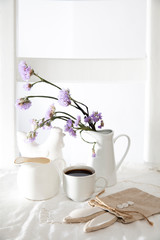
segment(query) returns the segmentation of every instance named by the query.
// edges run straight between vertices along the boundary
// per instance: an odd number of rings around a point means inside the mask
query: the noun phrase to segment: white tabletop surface
[[[74,202],[68,199],[61,188],[58,194],[54,198],[44,201],[33,201],[23,198],[18,191],[16,182],[17,168],[14,168],[10,170],[0,170],[0,240],[60,240],[64,239],[69,240],[100,240],[160,240],[160,213],[149,218],[155,225],[151,226],[144,220],[139,221],[129,224],[124,224],[117,222],[107,228],[95,232],[87,233],[83,232],[84,223],[76,224],[68,224],[62,223],[63,218],[69,214],[73,210],[79,208],[88,206],[87,201],[79,203],[78,202]],[[154,195],[160,198],[160,172],[155,169],[151,169],[147,166],[141,165],[142,166],[130,167],[124,167],[119,170],[118,175],[118,180],[116,185],[108,188],[106,188],[105,196],[131,187],[135,187]],[[53,219],[55,223],[53,224],[45,222],[43,223],[40,222],[40,214],[43,208],[50,211],[50,219]]]

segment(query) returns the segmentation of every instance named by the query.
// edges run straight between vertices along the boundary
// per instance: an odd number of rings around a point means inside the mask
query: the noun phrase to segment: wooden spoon
[[[27,157],[19,157],[15,159],[14,163],[17,164],[29,163],[30,162],[37,163],[46,164],[50,162],[50,159],[42,157],[31,158]]]

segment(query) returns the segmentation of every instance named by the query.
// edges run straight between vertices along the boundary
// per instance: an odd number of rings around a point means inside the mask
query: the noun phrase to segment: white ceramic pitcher
[[[88,165],[94,168],[97,176],[101,176],[106,178],[108,183],[107,185],[110,186],[116,184],[117,180],[116,176],[116,172],[122,163],[126,156],[128,152],[130,145],[130,137],[124,134],[118,135],[117,137],[113,138],[114,132],[111,130],[101,130],[99,131],[87,131],[87,133],[93,137],[97,143],[96,146],[96,157],[93,158],[89,160]],[[127,138],[128,142],[127,147],[124,154],[121,159],[116,166],[116,163],[115,165],[114,145],[114,144],[120,137],[124,137]]]

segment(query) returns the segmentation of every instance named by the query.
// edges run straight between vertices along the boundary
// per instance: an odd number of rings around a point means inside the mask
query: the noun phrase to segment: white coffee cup
[[[103,177],[96,178],[96,174],[94,169],[92,167],[81,165],[77,165],[79,166],[72,166],[68,167],[63,170],[63,185],[64,191],[68,197],[74,201],[84,201],[90,198],[93,194],[95,192],[96,186],[100,188],[99,191],[103,189],[107,186],[107,180]],[[104,182],[103,186],[97,186],[97,181],[101,179],[103,179]]]

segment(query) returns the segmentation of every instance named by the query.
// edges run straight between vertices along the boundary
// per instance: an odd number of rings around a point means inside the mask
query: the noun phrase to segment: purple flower
[[[17,99],[16,102],[16,107],[17,107],[22,110],[26,110],[26,109],[30,108],[31,104],[32,104],[30,100],[26,98],[19,98],[21,99]]]
[[[69,132],[70,127],[66,124],[64,127],[64,130],[65,132]]]
[[[30,91],[32,87],[32,84],[28,83],[26,84],[23,85],[23,86],[26,91]]]
[[[94,152],[92,152],[92,157],[95,158],[96,157],[96,153]]]
[[[100,119],[102,119],[102,113],[94,112],[89,116],[85,116],[84,121],[86,123],[91,123],[95,125],[99,120],[101,120],[101,124],[97,127],[99,128],[102,128],[104,126],[104,122]]]
[[[29,142],[31,142],[35,141],[36,137],[37,137],[38,133],[34,131],[30,131],[27,135],[27,138]]]
[[[72,120],[70,119],[68,119],[66,125],[64,126],[64,130],[67,132],[69,132],[70,128],[72,128],[73,124]]]
[[[70,93],[69,89],[65,90],[66,89],[62,89],[62,91],[61,89],[59,93],[58,100],[59,104],[65,107],[69,106],[71,104],[71,100]]]
[[[26,80],[30,79],[31,76],[34,72],[32,68],[31,70],[31,67],[27,65],[25,61],[21,61],[18,66],[18,69],[21,76],[24,81],[28,81]]]
[[[77,116],[77,118],[74,124],[76,128],[78,126],[81,120],[81,116]]]
[[[101,124],[97,127],[101,129],[103,126],[104,128],[104,124],[103,120],[101,120]]]
[[[45,118],[46,120],[52,118],[55,113],[55,109],[56,111],[54,104],[52,104],[49,108],[47,112],[46,113]]]
[[[73,125],[73,121],[70,119],[68,119],[67,121],[67,125],[70,129]]]
[[[52,128],[51,121],[47,121],[44,126],[44,129],[50,130]]]
[[[76,137],[76,131],[72,128],[69,129],[69,134],[74,137]]]
[[[91,117],[89,116],[84,118],[84,122],[87,123],[91,122]]]
[[[93,145],[92,152],[92,157],[95,158],[96,156],[95,149]]]
[[[76,132],[73,128],[73,122],[70,118],[69,120],[68,118],[67,123],[64,127],[64,129],[67,133],[68,131],[70,135],[76,137]]]
[[[97,112],[93,112],[91,116],[90,116],[93,122],[95,123],[99,121],[101,118],[102,120],[102,114]]]

